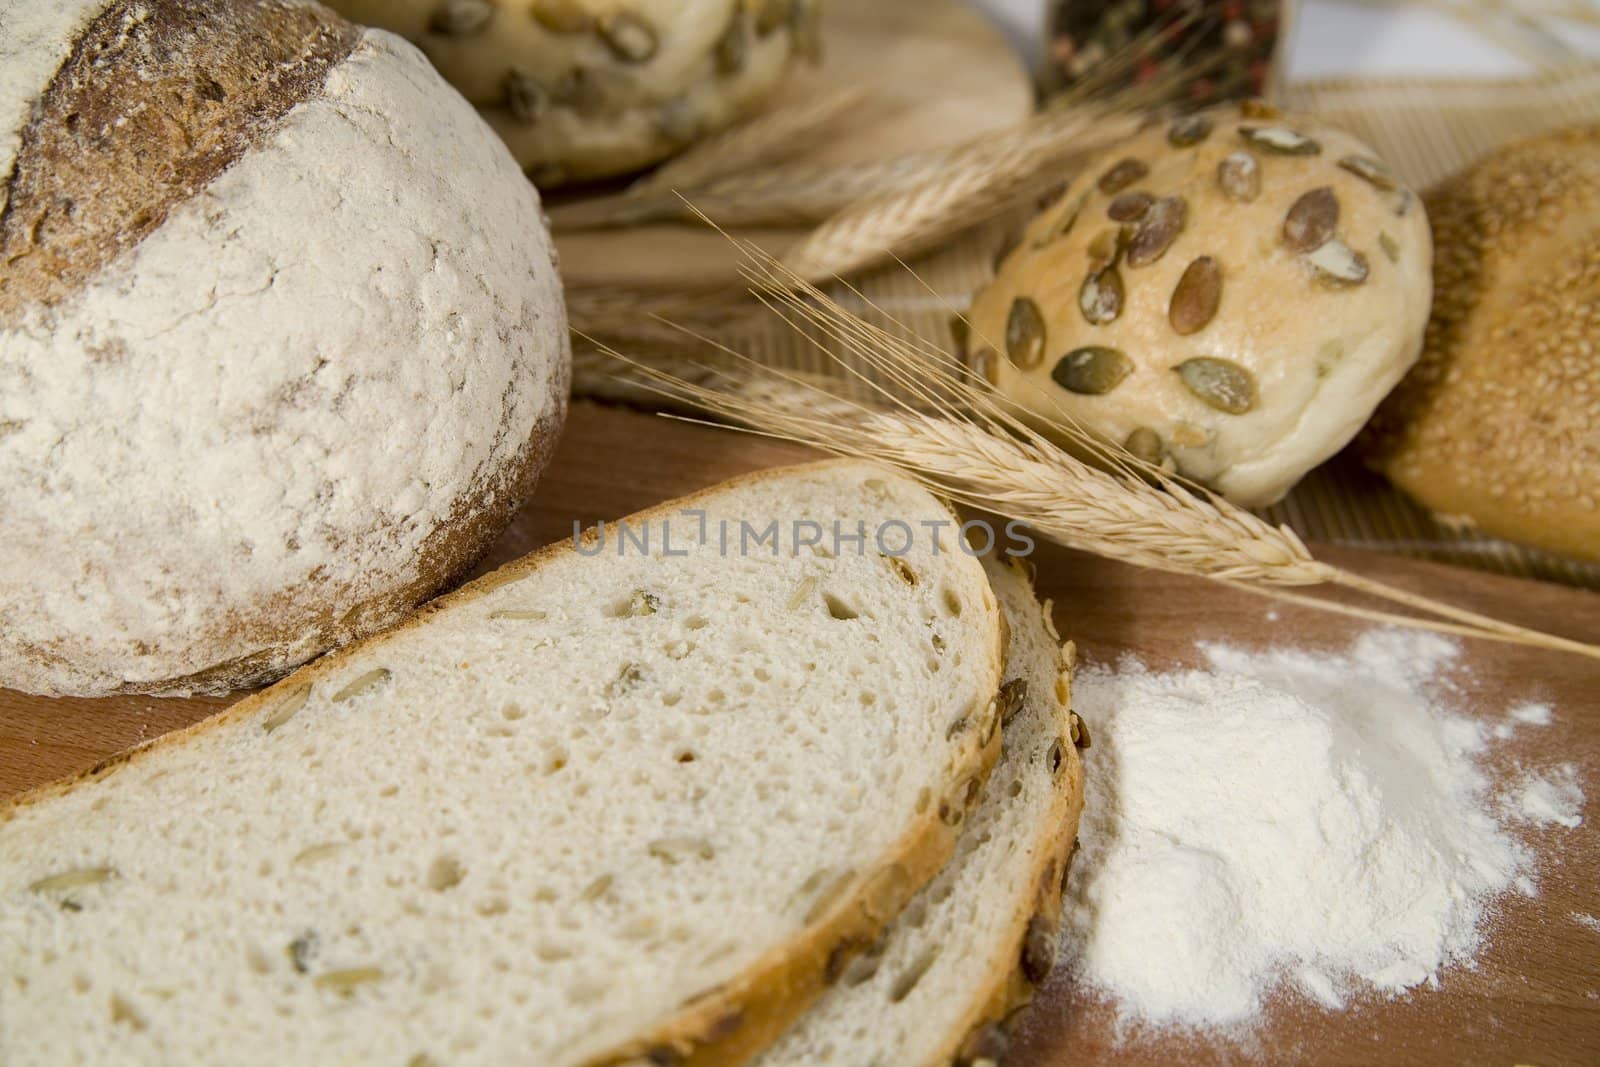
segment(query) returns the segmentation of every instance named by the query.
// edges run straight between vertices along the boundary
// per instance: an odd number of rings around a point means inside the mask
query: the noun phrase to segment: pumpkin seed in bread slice
[[[0,812],[0,1063],[501,1063],[738,1062],[769,1042],[818,994],[841,945],[869,944],[951,855],[962,812],[997,756],[1002,633],[998,607],[979,561],[923,535],[898,559],[879,555],[872,533],[883,523],[951,523],[943,504],[910,481],[868,465],[841,462],[763,473],[633,517],[622,552],[616,526],[578,546],[566,542],[511,565],[426,608],[402,627],[330,656],[209,721],[155,743],[81,780],[36,792]],[[797,521],[830,531],[821,546],[791,544]],[[763,535],[776,522],[780,544],[740,545],[741,523]],[[847,536],[865,526],[866,544],[831,539],[835,521]]]
[[[1027,1000],[1054,962],[1064,877],[1083,801],[1083,778],[1070,720],[1071,645],[1061,649],[1024,573],[1014,566],[989,561],[985,563],[1009,626],[1002,754],[980,802],[969,812],[955,856],[869,951],[837,968],[835,986],[755,1064],[759,1067],[941,1067],[999,1061],[1005,1053],[1007,1014]]]

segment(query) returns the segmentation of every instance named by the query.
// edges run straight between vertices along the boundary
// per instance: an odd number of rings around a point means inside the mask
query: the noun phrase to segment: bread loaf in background
[[[354,27],[310,0],[61,0],[0,5],[0,495],[0,685],[46,694],[215,691],[259,683],[337,644],[389,625],[468,566],[529,494],[564,417],[570,357],[559,279],[537,196],[498,138],[412,47],[393,35]]]
[[[535,181],[545,187],[627,173],[658,162],[748,113],[776,88],[794,57],[817,55],[821,0],[329,0],[331,5],[355,21],[390,29],[417,43],[440,70],[485,115]]]
[[[1427,195],[1436,240],[1435,301],[1422,360],[1380,410],[1363,442],[1372,463],[1422,504],[1445,519],[1467,523],[1499,537],[1576,557],[1600,561],[1600,125],[1563,130],[1505,146]]]
[[[1417,358],[1430,304],[1431,241],[1421,203],[1360,140],[1309,115],[1284,114],[1252,100],[1160,123],[1087,165],[1058,200],[1037,218],[971,306],[969,359],[976,373],[1045,422],[1065,415],[1090,432],[1248,506],[1269,504],[1350,440]]]

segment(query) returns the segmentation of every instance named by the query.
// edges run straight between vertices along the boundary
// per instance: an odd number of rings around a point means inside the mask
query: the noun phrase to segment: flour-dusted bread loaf
[[[417,43],[445,76],[482,111],[535,181],[546,187],[631,172],[665,158],[748,113],[779,84],[793,57],[816,54],[821,0],[330,0],[331,6],[359,22],[394,30]]]
[[[1083,802],[1083,775],[1075,741],[1082,742],[1069,709],[1074,649],[1058,641],[1019,564],[990,561],[985,565],[1008,625],[1001,756],[980,801],[968,814],[954,857],[867,953],[839,971],[829,992],[755,1064],[761,1067],[945,1067],[1004,1059],[1009,1012],[1024,1003],[1054,965],[1063,883]]]
[[[1152,127],[1085,168],[1057,202],[1035,220],[972,307],[970,362],[1007,397],[1046,420],[1066,416],[1103,438],[1249,506],[1270,503],[1352,438],[1417,358],[1429,310],[1431,247],[1426,217],[1415,197],[1355,138],[1308,116],[1284,114],[1254,102],[1222,107]]]
[[[1435,232],[1437,297],[1422,360],[1379,411],[1363,441],[1372,463],[1429,509],[1451,521],[1464,521],[1494,535],[1572,556],[1600,561],[1600,126],[1590,125],[1550,133],[1503,147],[1427,195]]]
[[[951,523],[944,505],[902,476],[848,461],[765,473],[653,510],[578,547],[566,542],[502,569],[427,607],[399,628],[332,655],[220,715],[71,783],[27,796],[0,816],[0,1063],[39,1064],[307,1063],[494,1064],[736,1063],[773,1039],[942,866],[999,750],[1002,621],[980,562],[922,536],[903,557],[880,556],[872,536],[882,523]],[[819,546],[794,547],[809,538],[808,520],[826,531]],[[869,540],[833,542],[834,523]]]
[[[358,29],[308,0],[55,0],[0,6],[0,509],[0,685],[54,694],[215,691],[264,681],[336,644],[389,625],[469,565],[527,496],[560,430],[570,370],[563,300],[538,199],[499,140],[411,46],[388,34]]]

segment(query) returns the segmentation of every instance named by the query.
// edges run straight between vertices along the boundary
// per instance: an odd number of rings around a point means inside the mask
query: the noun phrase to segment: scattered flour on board
[[[1600,919],[1586,913],[1573,913],[1572,918],[1581,925],[1585,926],[1594,932],[1600,935]]]
[[[1533,823],[1554,823],[1571,829],[1581,825],[1585,795],[1580,785],[1576,766],[1569,763],[1544,771],[1525,771],[1507,796],[1502,799],[1502,810],[1510,818]]]
[[[1087,720],[1095,742],[1087,752],[1087,802],[1067,900],[1064,947],[1079,980],[1116,1000],[1120,1021],[1207,1028],[1250,1024],[1269,990],[1285,984],[1331,1009],[1364,990],[1394,993],[1437,980],[1443,968],[1472,960],[1495,898],[1509,891],[1534,892],[1532,855],[1496,817],[1576,825],[1583,799],[1574,767],[1529,776],[1498,798],[1478,764],[1495,730],[1445,708],[1454,691],[1444,673],[1460,652],[1456,643],[1437,635],[1373,630],[1342,654],[1202,646],[1210,669],[1155,675],[1134,662],[1083,669],[1074,688],[1074,706]],[[1550,710],[1513,711],[1514,722],[1537,725],[1550,721]]]

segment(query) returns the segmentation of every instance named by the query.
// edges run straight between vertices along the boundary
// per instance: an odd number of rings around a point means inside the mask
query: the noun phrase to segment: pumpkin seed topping
[[[1251,411],[1257,402],[1257,385],[1254,375],[1246,368],[1230,360],[1214,357],[1193,357],[1178,365],[1175,369],[1190,392],[1206,404],[1225,413],[1239,415]]]
[[[1332,284],[1343,286],[1362,284],[1367,278],[1369,273],[1369,263],[1364,255],[1351,249],[1338,238],[1330,240],[1305,257],[1317,272],[1319,278]]]
[[[1219,308],[1223,282],[1222,271],[1216,259],[1210,256],[1202,256],[1191,262],[1182,275],[1173,292],[1169,305],[1169,322],[1179,335],[1188,336],[1204,328],[1215,316]]]
[[[1087,191],[1078,196],[1069,208],[1063,212],[1056,224],[1049,228],[1043,236],[1034,243],[1034,248],[1041,248],[1069,234],[1074,226],[1088,197]]]
[[[316,977],[313,982],[318,988],[328,990],[343,996],[350,996],[359,986],[382,980],[385,976],[381,969],[374,967],[359,967],[327,972]]]
[[[484,30],[494,15],[494,7],[490,0],[445,0],[435,10],[430,21],[430,29],[435,33],[448,36],[465,36],[475,34]]]
[[[756,24],[758,32],[765,36],[785,25],[794,15],[795,0],[760,0],[757,9]]]
[[[993,348],[985,345],[974,351],[967,361],[969,370],[975,378],[992,386],[999,386],[999,366],[1000,358]]]
[[[1414,199],[1414,195],[1409,188],[1401,187],[1395,195],[1394,212],[1397,216],[1403,217],[1407,215]]]
[[[1241,126],[1238,133],[1250,143],[1272,153],[1291,156],[1307,156],[1320,154],[1322,148],[1319,142],[1284,126],[1267,126],[1263,127]]]
[[[653,58],[659,50],[659,34],[651,22],[637,13],[623,11],[604,17],[599,26],[600,37],[613,54],[622,62],[643,63]]]
[[[1207,139],[1214,129],[1214,123],[1210,117],[1203,115],[1192,115],[1175,120],[1168,128],[1168,142],[1175,147],[1190,147],[1198,144]]]
[[[1188,211],[1187,201],[1181,196],[1173,195],[1156,200],[1152,205],[1128,243],[1125,259],[1129,267],[1142,267],[1156,262],[1163,256],[1186,226]]]
[[[1261,189],[1261,178],[1260,165],[1253,155],[1246,151],[1239,151],[1230,154],[1218,163],[1217,182],[1223,194],[1232,200],[1245,203],[1252,202],[1259,196]]]
[[[385,668],[375,668],[355,678],[339,690],[330,698],[332,703],[340,703],[353,698],[365,692],[391,678],[392,672]]]
[[[965,360],[969,347],[971,336],[971,328],[970,323],[964,315],[956,314],[949,319],[949,327],[953,343],[953,354],[960,360]]]
[[[1099,178],[1097,185],[1101,192],[1111,195],[1119,192],[1148,175],[1149,167],[1141,161],[1133,158],[1124,158],[1114,165]]]
[[[1275,120],[1283,118],[1283,112],[1278,108],[1258,98],[1252,98],[1241,101],[1239,107],[1241,116],[1248,119],[1265,120]]]
[[[726,76],[735,75],[745,68],[748,52],[747,24],[741,13],[736,11],[727,28],[719,39],[714,51],[716,67],[719,73]]]
[[[587,33],[595,28],[595,18],[582,8],[576,0],[536,0],[531,11],[533,19],[541,26],[550,32],[564,34]]]
[[[555,102],[576,108],[581,111],[588,111],[598,107],[604,103],[605,94],[599,81],[585,67],[573,67],[563,75],[555,85],[550,94]]]
[[[518,121],[526,125],[535,125],[548,107],[548,95],[542,86],[527,72],[514,68],[506,74],[504,87],[507,108]]]
[[[1166,449],[1161,437],[1156,431],[1148,427],[1139,427],[1132,431],[1125,440],[1124,447],[1127,451],[1139,459],[1153,466],[1160,466],[1166,458]]]
[[[1154,200],[1150,194],[1142,191],[1120,193],[1111,201],[1107,209],[1108,217],[1117,222],[1135,222],[1144,216]]]
[[[824,53],[824,42],[822,22],[822,8],[820,0],[791,0],[789,23],[795,55],[813,65],[821,64]]]
[[[1393,175],[1381,161],[1365,156],[1351,155],[1341,158],[1338,162],[1338,166],[1359,177],[1381,190],[1389,191],[1397,188],[1398,184]]]
[[[56,892],[100,884],[112,877],[116,872],[111,867],[91,867],[70,870],[40,879],[30,884],[28,888],[32,892],[39,893]]]
[[[1380,247],[1390,262],[1398,263],[1400,250],[1397,241],[1386,231],[1380,231],[1378,239]]]
[[[1028,921],[1021,956],[1021,968],[1028,981],[1036,986],[1041,984],[1047,979],[1055,964],[1058,940],[1055,928],[1042,916],[1034,916]]]
[[[1079,294],[1079,307],[1086,321],[1093,325],[1103,325],[1111,323],[1119,317],[1124,305],[1125,293],[1123,282],[1117,269],[1113,266],[1087,274]]]
[[[305,685],[281,701],[276,707],[263,721],[264,732],[270,733],[287,723],[307,702],[312,686]]]
[[[1046,342],[1046,326],[1044,318],[1036,302],[1029,297],[1019,297],[1013,301],[1008,317],[1006,331],[1006,349],[1009,360],[1020,369],[1030,369],[1042,363]]]
[[[497,609],[489,613],[487,617],[491,620],[535,621],[547,619],[547,612],[537,609]]]
[[[1025,679],[1017,678],[1004,683],[998,691],[998,703],[999,720],[1002,726],[1009,725],[1014,716],[1024,705],[1027,693],[1027,684]]]
[[[1290,248],[1299,252],[1312,252],[1333,238],[1339,218],[1340,205],[1331,187],[1323,186],[1311,190],[1298,198],[1288,211],[1283,226],[1283,240]]]
[[[1123,255],[1130,237],[1132,228],[1127,226],[1121,226],[1116,228],[1103,230],[1092,239],[1087,249],[1090,273],[1100,272],[1115,264]]]
[[[1113,390],[1133,372],[1134,364],[1122,351],[1104,346],[1085,346],[1073,350],[1057,362],[1050,375],[1061,388],[1078,395],[1103,395]]]

